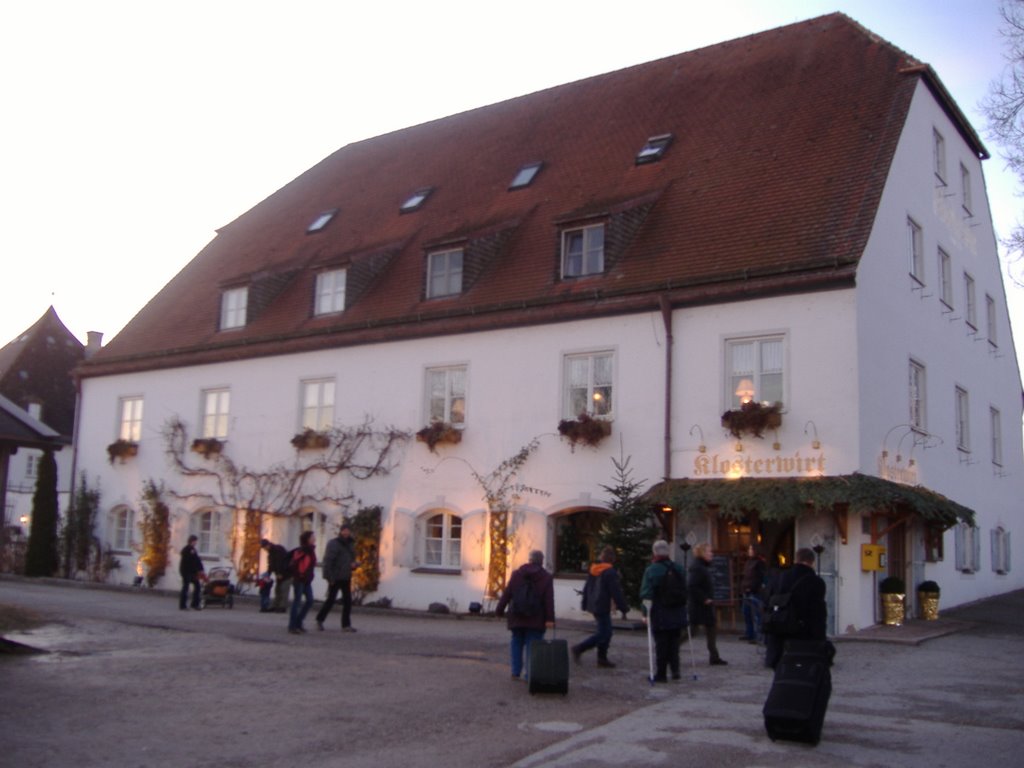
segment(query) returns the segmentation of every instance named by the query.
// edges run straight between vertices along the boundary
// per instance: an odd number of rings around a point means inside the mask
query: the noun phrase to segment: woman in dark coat
[[[685,591],[680,598],[673,598],[672,592],[662,585],[673,571],[678,577],[678,584],[685,590],[686,578],[683,568],[669,558],[670,548],[666,541],[659,540],[653,543],[653,561],[644,572],[640,590],[640,596],[645,612],[646,619],[650,624],[655,646],[656,670],[653,682],[667,682],[667,672],[671,670],[672,680],[680,680],[679,648],[682,630],[687,626]]]
[[[713,587],[711,573],[709,566],[713,554],[709,543],[700,543],[694,549],[694,561],[689,570],[688,595],[689,621],[695,627],[702,625],[705,629],[711,665],[726,665],[726,661],[720,657],[716,643],[716,628],[713,601]]]

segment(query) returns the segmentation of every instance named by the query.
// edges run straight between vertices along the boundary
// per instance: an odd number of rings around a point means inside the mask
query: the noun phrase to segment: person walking
[[[348,523],[342,523],[338,536],[328,542],[323,561],[323,576],[328,583],[328,594],[316,617],[316,623],[319,630],[324,631],[324,622],[335,603],[340,589],[342,600],[341,631],[346,632],[356,632],[350,621],[352,600],[351,589],[351,576],[355,561],[355,543]]]
[[[304,633],[303,622],[313,603],[313,594],[312,585],[317,561],[315,547],[315,534],[311,531],[304,531],[300,536],[300,546],[293,550],[291,554],[289,569],[293,583],[293,598],[290,611],[288,631],[293,634],[299,634]]]
[[[670,671],[673,680],[680,680],[679,648],[682,630],[687,626],[686,603],[686,576],[681,566],[670,559],[670,545],[665,540],[656,540],[652,547],[653,561],[645,570],[641,583],[640,594],[646,621],[650,626],[654,638],[655,654],[655,673],[651,682],[667,682],[667,675]]]
[[[261,546],[268,554],[268,570],[274,575],[274,584],[273,599],[269,611],[282,613],[287,611],[288,598],[292,581],[288,573],[289,559],[289,551],[283,546],[272,542],[264,538],[261,542]]]
[[[748,558],[744,565],[741,582],[742,604],[742,612],[746,631],[740,636],[741,640],[756,644],[762,634],[762,622],[767,564],[756,545],[752,543],[748,548]]]
[[[790,593],[788,608],[798,629],[788,635],[766,634],[766,651],[765,666],[774,669],[781,658],[787,641],[791,639],[798,639],[825,642],[827,638],[827,610],[825,581],[814,571],[815,553],[811,548],[799,548],[795,554],[795,563],[793,567],[780,575],[772,591],[772,595]]]
[[[614,566],[616,555],[614,548],[606,545],[601,552],[600,562],[591,565],[582,596],[582,608],[593,615],[597,624],[595,633],[571,649],[574,662],[580,664],[582,654],[592,648],[597,647],[597,666],[603,668],[613,668],[617,666],[607,658],[608,651],[612,637],[612,605],[615,605],[625,619],[628,613],[628,604],[623,594],[619,575]]]
[[[200,579],[205,575],[204,566],[195,546],[199,538],[195,535],[190,535],[186,545],[180,552],[179,572],[181,576],[182,583],[179,602],[179,610],[187,610],[188,596],[190,585],[193,589],[191,607],[195,610],[200,610],[200,596],[201,590]]]
[[[710,545],[706,543],[700,543],[694,549],[694,561],[689,570],[688,595],[689,623],[695,627],[703,626],[706,634],[706,642],[711,665],[725,665],[728,663],[720,656],[716,642],[716,624],[713,603],[713,586],[711,572],[709,566],[713,555]]]
[[[511,634],[510,645],[511,677],[516,680],[521,679],[525,656],[528,665],[531,644],[544,638],[546,629],[555,627],[553,577],[543,568],[544,554],[540,550],[530,551],[528,562],[513,572],[495,608],[495,613],[500,619],[508,610],[507,625]]]

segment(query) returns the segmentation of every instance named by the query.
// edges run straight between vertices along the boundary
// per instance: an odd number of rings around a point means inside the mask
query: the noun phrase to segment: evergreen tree
[[[652,544],[661,534],[651,510],[651,505],[640,498],[640,490],[647,482],[633,480],[629,457],[622,460],[612,459],[615,470],[614,485],[601,486],[612,497],[609,504],[612,513],[602,530],[602,542],[616,549],[617,557],[616,567],[620,575],[624,594],[631,605],[638,608],[640,604],[639,592],[644,571],[651,561]]]
[[[54,576],[59,566],[59,558],[57,546],[58,512],[57,468],[53,450],[46,450],[38,463],[37,481],[32,504],[32,518],[26,560],[25,572],[27,576]]]

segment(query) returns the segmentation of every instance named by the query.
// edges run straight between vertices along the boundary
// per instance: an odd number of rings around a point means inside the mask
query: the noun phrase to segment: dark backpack
[[[304,582],[312,566],[312,558],[301,546],[292,550],[289,557],[289,561],[286,573],[288,578],[296,579],[300,582]]]
[[[658,604],[668,609],[676,609],[684,607],[687,601],[687,589],[684,575],[677,568],[670,564],[666,564],[666,571],[657,588],[655,598]]]
[[[542,611],[542,601],[533,579],[524,577],[513,594],[510,603],[510,612],[514,615],[522,617],[534,617],[540,615]]]
[[[765,611],[762,624],[763,633],[781,636],[787,636],[799,634],[803,627],[803,621],[792,603],[793,591],[806,576],[797,580],[789,592],[781,593],[770,596]]]

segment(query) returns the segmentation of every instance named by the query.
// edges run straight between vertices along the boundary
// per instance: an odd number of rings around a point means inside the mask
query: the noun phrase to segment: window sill
[[[410,573],[419,574],[437,575],[448,576],[461,576],[461,569],[455,569],[436,567],[418,567],[412,569]]]

